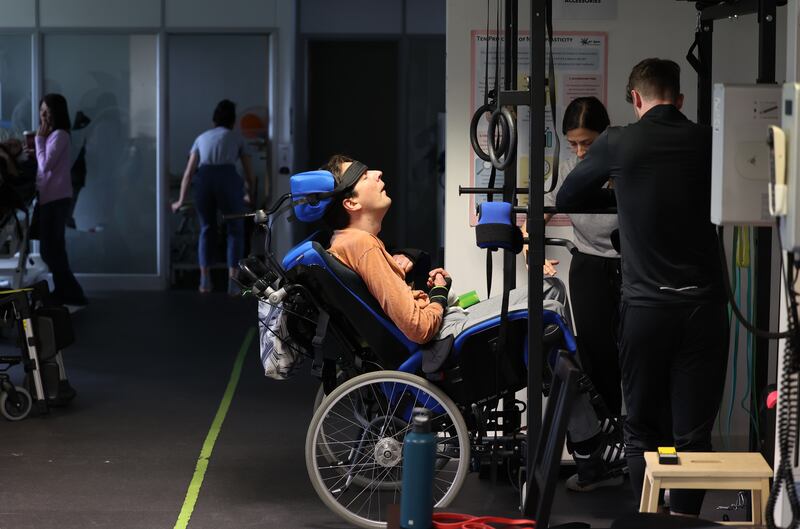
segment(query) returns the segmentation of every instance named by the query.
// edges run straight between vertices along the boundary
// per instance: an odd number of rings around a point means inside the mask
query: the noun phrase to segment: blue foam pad
[[[510,203],[506,202],[484,202],[480,204],[479,215],[479,220],[478,225],[489,224],[502,224],[511,225],[512,221],[512,207]]]
[[[297,219],[303,222],[311,222],[321,219],[332,200],[331,196],[320,200],[316,199],[314,195],[329,193],[335,188],[335,178],[329,171],[317,170],[297,174],[290,177],[290,189],[293,202],[304,199],[309,201],[294,205],[294,212]]]
[[[519,253],[522,248],[523,242],[521,233],[515,225],[512,205],[507,202],[485,202],[480,205],[479,212],[479,219],[476,229],[476,242],[479,247],[485,249],[504,249]]]

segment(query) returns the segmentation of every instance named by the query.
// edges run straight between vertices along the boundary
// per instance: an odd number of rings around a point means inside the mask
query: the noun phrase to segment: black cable
[[[549,57],[548,82],[549,94],[551,113],[551,118],[553,125],[553,134],[555,141],[551,180],[549,188],[544,194],[553,192],[558,183],[560,158],[560,139],[557,129],[556,105],[555,72],[553,52],[553,43],[554,37],[553,33],[552,12],[552,0],[545,1],[546,17],[546,26],[547,36],[549,43]]]
[[[792,448],[796,443],[798,430],[797,425],[798,388],[796,348],[798,344],[797,335],[798,316],[796,299],[790,292],[787,299],[789,334],[786,343],[781,374],[780,395],[777,414],[779,458],[770,494],[766,506],[767,527],[779,529],[794,529],[800,525],[800,508],[793,473]],[[775,523],[774,512],[781,490],[785,490],[788,498],[792,516],[788,526],[779,526]],[[784,270],[787,290],[792,291],[789,281],[791,274],[788,270]],[[790,254],[790,268],[795,266],[793,258]]]
[[[479,142],[477,129],[481,119],[487,113],[494,112],[496,105],[496,101],[498,81],[498,72],[496,64],[495,81],[495,86],[494,90],[490,92],[489,87],[489,57],[490,55],[489,44],[491,37],[489,33],[490,13],[490,0],[487,0],[487,21],[485,55],[485,75],[484,98],[483,105],[478,108],[473,115],[470,124],[469,132],[471,145],[475,153],[481,160],[489,162],[491,160],[489,156],[481,147]],[[496,50],[499,50],[499,36],[497,39]],[[496,62],[499,61],[499,56],[496,56]],[[499,12],[497,21],[499,25]],[[489,137],[486,141],[492,141]],[[489,187],[494,187],[491,183]]]
[[[500,38],[502,26],[501,21],[501,13],[500,0],[497,0],[496,5],[496,37],[495,60],[495,84],[493,89],[495,102],[499,101],[500,85],[500,70],[499,66],[500,58]]]
[[[731,286],[730,279],[727,269],[727,262],[724,245],[724,235],[723,226],[718,226],[718,246],[720,261],[722,266],[724,285],[725,283],[725,291],[728,297],[728,301],[737,318],[746,330],[761,338],[770,339],[778,339],[789,338],[793,335],[791,329],[784,332],[770,332],[761,330],[746,319],[737,306]],[[791,292],[791,284],[788,283],[789,277],[787,276],[787,287]]]
[[[291,198],[291,193],[287,193],[283,195],[282,195],[274,206],[270,209],[264,212],[268,216],[276,212],[280,207],[286,200]]]
[[[485,32],[486,38],[485,64],[484,95],[484,106],[488,105],[489,101],[489,51],[490,33],[489,35],[490,27],[490,6],[491,0],[487,0],[486,34]]]

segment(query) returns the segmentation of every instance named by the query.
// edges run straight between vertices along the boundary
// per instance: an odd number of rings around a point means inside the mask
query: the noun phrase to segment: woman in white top
[[[575,245],[569,271],[570,298],[582,367],[589,377],[607,409],[597,411],[610,444],[623,441],[621,425],[617,419],[621,412],[622,395],[617,343],[617,330],[619,323],[619,306],[621,282],[620,257],[611,242],[612,232],[618,229],[617,214],[569,214],[573,229]],[[593,97],[581,97],[572,101],[565,110],[562,131],[574,156],[559,165],[559,174],[564,176],[554,191],[545,195],[545,205],[553,206],[560,185],[585,155],[594,141],[611,124],[606,109],[598,99]],[[577,491],[591,491],[598,487],[621,484],[622,476],[617,473],[617,461],[608,461],[603,454],[593,454],[582,459],[576,457],[577,473],[566,481],[567,488]],[[545,223],[553,216],[545,213]]]
[[[620,268],[620,255],[614,248],[611,240],[612,232],[618,229],[617,214],[570,214],[576,249],[572,257],[569,272],[570,295],[581,357],[584,367],[612,415],[620,415],[622,398],[616,334],[619,321],[619,297],[621,281]],[[581,97],[573,100],[568,106],[563,117],[562,130],[571,150],[575,155],[561,164],[559,174],[564,175],[559,184],[568,178],[571,171],[585,156],[593,142],[611,124],[603,103],[593,97]],[[553,205],[559,187],[545,196],[547,205]],[[549,221],[551,215],[546,215],[544,220]]]

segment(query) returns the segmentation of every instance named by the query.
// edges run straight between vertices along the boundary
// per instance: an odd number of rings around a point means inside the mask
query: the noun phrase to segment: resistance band
[[[503,527],[514,527],[524,529],[535,529],[536,525],[535,521],[526,519],[515,519],[500,517],[489,516],[477,517],[471,515],[454,513],[439,512],[433,514],[433,529],[495,529],[494,524]]]

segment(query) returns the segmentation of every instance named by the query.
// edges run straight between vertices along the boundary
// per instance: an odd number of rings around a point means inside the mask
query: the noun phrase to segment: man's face
[[[354,188],[356,196],[350,199],[361,206],[362,211],[387,211],[391,203],[391,198],[386,194],[384,181],[382,179],[382,171],[378,170],[367,170],[359,179]],[[344,173],[351,164],[351,162],[342,164],[342,173]]]

